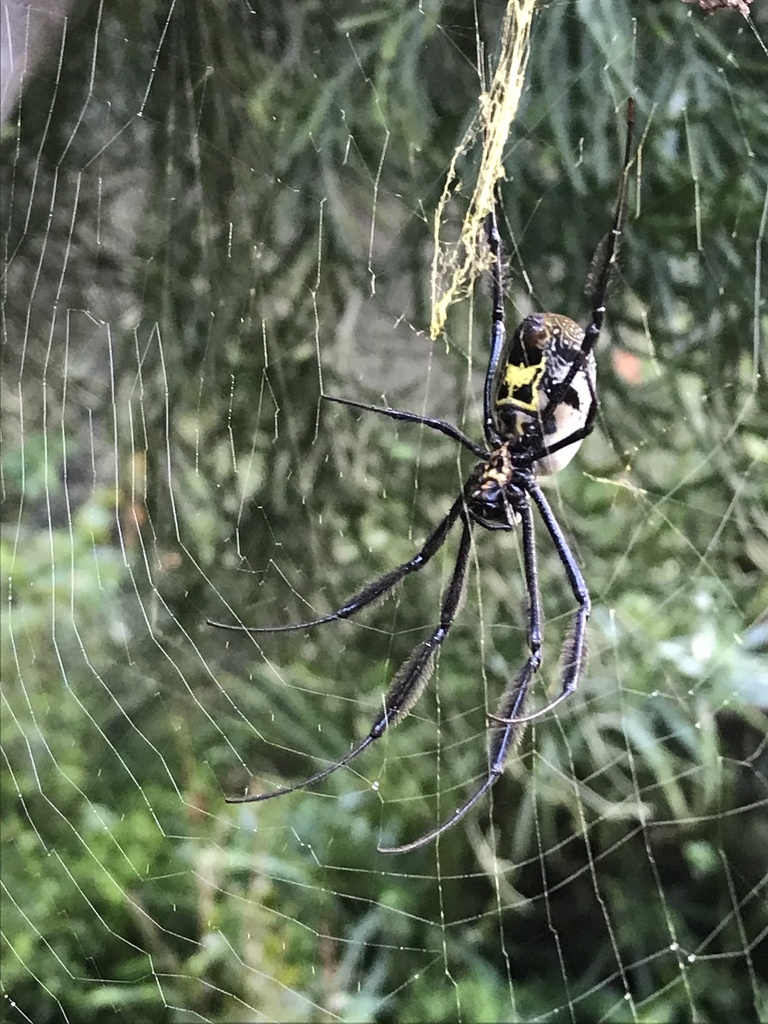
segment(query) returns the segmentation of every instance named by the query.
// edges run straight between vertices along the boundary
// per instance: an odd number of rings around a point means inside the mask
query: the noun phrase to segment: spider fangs
[[[486,233],[493,260],[493,302],[490,357],[484,385],[484,448],[450,423],[404,411],[325,396],[328,400],[403,422],[416,423],[448,436],[480,458],[446,515],[411,559],[365,586],[336,611],[304,623],[273,627],[253,627],[209,621],[210,626],[253,634],[295,631],[350,617],[389,593],[407,575],[420,571],[443,546],[454,524],[461,522],[461,535],[453,571],[443,596],[438,625],[417,645],[395,675],[367,736],[341,759],[299,783],[267,792],[227,798],[230,803],[259,802],[315,784],[354,759],[408,712],[428,682],[436,652],[448,634],[458,610],[469,557],[473,524],[491,530],[521,529],[525,581],[528,598],[528,658],[503,695],[495,714],[490,715],[488,769],[482,783],[446,820],[409,844],[378,849],[387,853],[404,853],[431,842],[462,818],[494,786],[526,724],[551,710],[573,693],[584,669],[590,600],[586,584],[565,537],[536,478],[557,472],[572,459],[584,438],[592,432],[598,407],[593,349],[604,321],[607,288],[616,263],[625,216],[634,122],[634,101],[628,100],[625,152],[611,228],[598,248],[588,283],[591,315],[585,330],[564,315],[537,313],[525,318],[508,340],[505,336],[501,246],[496,209],[487,216]],[[531,681],[541,665],[542,621],[532,504],[536,509],[557,554],[577,605],[561,648],[561,691],[535,712],[524,713]]]

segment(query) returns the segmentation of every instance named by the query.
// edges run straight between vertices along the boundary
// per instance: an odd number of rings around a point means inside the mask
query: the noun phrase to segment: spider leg
[[[599,405],[599,401],[587,377],[591,392],[591,403],[583,426],[554,444],[544,447],[531,457],[530,461],[534,462],[547,457],[568,446],[589,436],[593,431]]]
[[[327,768],[292,786],[280,788],[264,794],[247,795],[226,799],[230,803],[242,803],[259,802],[313,785],[347,764],[407,713],[422,693],[430,677],[435,653],[446,637],[454,620],[461,600],[468,562],[471,538],[471,529],[463,508],[463,495],[458,507],[461,511],[463,529],[458,552],[451,579],[444,595],[439,623],[427,639],[417,645],[395,675],[383,702],[384,707],[374,721],[368,735],[344,757]]]
[[[385,407],[381,407],[333,396],[323,395],[322,397],[327,401],[359,409],[363,411],[374,412],[396,420],[407,422],[416,423],[438,431],[458,442],[479,458],[483,459],[487,458],[489,454],[484,448],[473,441],[455,426],[443,420],[422,416],[412,412]]]
[[[487,777],[461,806],[439,825],[415,840],[401,846],[377,848],[383,853],[406,853],[430,843],[457,823],[495,784],[502,773],[512,751],[522,735],[527,719],[522,715],[530,684],[541,663],[542,630],[533,518],[530,506],[527,501],[517,508],[523,533],[523,546],[526,586],[529,598],[529,621],[528,630],[529,656],[525,664],[503,696],[495,715],[489,717],[499,724],[492,726]]]
[[[238,804],[260,802],[305,788],[310,787],[322,780],[350,762],[371,744],[376,737],[369,735],[341,759],[337,761],[327,768],[322,770],[302,781],[291,786],[281,787],[262,794],[246,794],[241,796],[224,798],[227,804]]]
[[[406,576],[423,568],[443,545],[450,530],[461,513],[464,505],[464,496],[460,495],[449,510],[447,514],[428,538],[420,551],[411,559],[366,585],[336,611],[306,622],[270,627],[248,627],[241,624],[223,623],[207,619],[207,624],[216,628],[252,634],[267,633],[278,633],[302,630],[329,622],[347,619],[385,596]]]
[[[584,668],[587,653],[586,628],[591,609],[591,599],[583,576],[570,548],[540,487],[533,481],[529,481],[529,492],[546,526],[565,571],[573,593],[578,603],[562,648],[563,674],[561,692],[544,706],[531,714],[517,717],[514,722],[518,724],[532,721],[547,713],[564,701],[575,691]],[[513,724],[513,720],[491,715],[492,720]]]
[[[492,271],[492,310],[491,351],[484,384],[484,412],[483,419],[484,433],[487,443],[495,448],[501,441],[496,425],[493,408],[493,383],[504,347],[505,331],[503,272],[503,254],[498,222],[497,210],[498,196],[494,198],[494,205],[486,220],[486,231],[489,247],[494,260]]]
[[[555,405],[562,401],[577,372],[584,367],[587,356],[597,342],[606,312],[605,304],[608,287],[616,267],[626,214],[629,178],[634,130],[635,106],[634,98],[629,97],[627,108],[627,124],[624,156],[611,229],[598,247],[595,259],[596,267],[594,283],[590,289],[591,313],[590,321],[585,330],[579,357],[574,360],[568,372],[552,394],[550,400]]]
[[[463,804],[439,825],[415,840],[400,846],[388,847],[378,847],[379,852],[390,854],[406,853],[429,844],[460,821],[469,811],[495,784],[502,773],[512,750],[522,735],[525,726],[519,728],[520,723],[526,721],[517,716],[524,706],[534,669],[527,664],[517,677],[500,703],[494,720],[501,724],[493,726],[489,762],[488,774],[482,783]]]

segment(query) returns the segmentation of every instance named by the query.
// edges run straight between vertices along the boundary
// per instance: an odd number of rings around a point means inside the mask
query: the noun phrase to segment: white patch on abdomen
[[[554,413],[554,431],[545,436],[545,442],[549,447],[580,429],[585,424],[592,400],[592,394],[586,373],[582,371],[575,375],[570,386],[578,398],[578,409],[565,400],[560,403]],[[583,439],[579,439],[572,444],[537,462],[541,475],[551,475],[560,471],[571,461],[578,451]]]

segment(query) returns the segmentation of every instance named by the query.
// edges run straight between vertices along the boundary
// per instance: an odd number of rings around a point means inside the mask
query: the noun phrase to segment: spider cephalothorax
[[[492,451],[487,459],[477,465],[468,478],[464,490],[466,509],[471,520],[481,526],[491,529],[512,529],[519,521],[518,506],[525,498],[524,480],[528,471],[515,468],[512,444],[504,441],[499,447]]]
[[[275,627],[247,627],[237,624],[210,623],[221,628],[256,634],[301,630],[353,616],[387,594],[408,575],[422,569],[443,546],[457,521],[462,525],[455,565],[443,596],[438,624],[413,650],[394,677],[368,734],[344,757],[295,785],[228,799],[233,803],[261,801],[312,785],[348,763],[406,714],[427,684],[437,650],[447,636],[458,611],[468,564],[473,524],[489,530],[521,529],[525,580],[529,603],[527,631],[529,654],[518,674],[510,681],[491,720],[488,769],[485,779],[450,817],[414,841],[397,847],[380,847],[381,852],[405,852],[433,840],[458,821],[495,784],[526,723],[552,709],[573,693],[583,672],[586,654],[586,628],[591,606],[588,591],[579,566],[537,480],[537,475],[555,473],[569,462],[593,428],[598,406],[593,349],[604,320],[607,288],[616,260],[625,216],[635,103],[628,101],[626,146],[611,230],[600,245],[590,280],[591,317],[585,329],[564,315],[540,312],[525,318],[510,337],[506,339],[501,242],[495,209],[486,218],[486,235],[493,259],[493,300],[490,357],[484,385],[484,445],[478,444],[450,423],[409,412],[334,398],[329,400],[406,422],[417,423],[450,437],[479,458],[462,490],[423,546],[412,558],[364,587],[336,611],[308,622]],[[536,712],[524,713],[531,681],[541,665],[542,621],[532,506],[536,509],[557,554],[577,605],[561,647],[561,691]]]

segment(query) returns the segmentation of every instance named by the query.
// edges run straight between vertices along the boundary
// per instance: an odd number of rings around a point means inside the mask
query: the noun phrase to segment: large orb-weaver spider
[[[616,262],[625,218],[634,121],[634,100],[628,102],[625,151],[611,230],[598,247],[588,285],[592,313],[586,329],[561,314],[539,313],[525,317],[507,342],[505,332],[502,249],[496,209],[486,217],[486,235],[493,260],[491,352],[484,387],[484,434],[487,448],[474,442],[452,424],[413,413],[326,396],[330,401],[434,429],[452,438],[480,459],[450,509],[414,557],[361,589],[335,612],[302,623],[271,627],[253,627],[209,621],[210,626],[252,634],[296,631],[351,617],[389,593],[405,576],[421,570],[440,550],[457,521],[462,527],[457,558],[443,597],[439,623],[412,651],[392,680],[382,708],[366,737],[339,761],[298,783],[269,792],[226,798],[229,803],[259,802],[313,785],[349,763],[409,711],[429,681],[436,652],[447,636],[458,610],[469,559],[472,526],[509,531],[520,525],[528,602],[528,659],[504,694],[492,720],[487,776],[481,784],[445,821],[410,843],[394,847],[378,847],[382,853],[404,853],[431,842],[460,820],[494,786],[526,724],[550,711],[575,691],[585,665],[586,629],[591,603],[584,577],[536,477],[558,472],[574,457],[583,439],[592,432],[598,408],[594,348],[604,321],[607,288]],[[541,664],[542,618],[531,500],[536,507],[559,558],[577,605],[561,648],[562,672],[561,691],[539,710],[523,714],[530,684]]]

